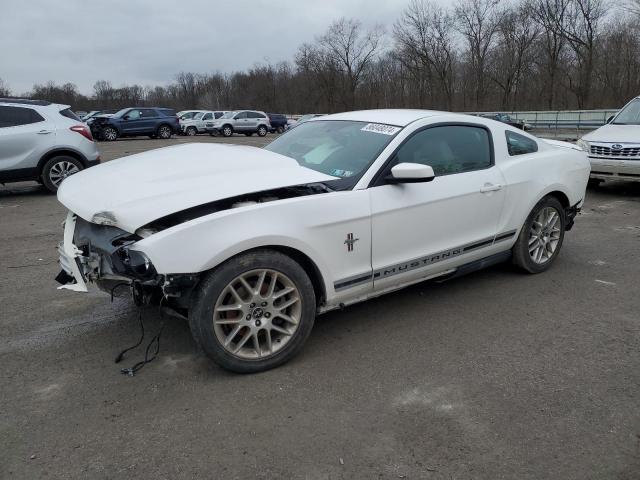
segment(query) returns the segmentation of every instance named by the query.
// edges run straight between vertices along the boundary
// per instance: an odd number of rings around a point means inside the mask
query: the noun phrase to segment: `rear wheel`
[[[114,141],[119,137],[118,132],[115,128],[111,127],[104,127],[101,131],[101,136],[103,140],[108,141]]]
[[[552,196],[548,196],[539,201],[529,215],[512,250],[515,264],[530,273],[539,273],[548,269],[556,259],[560,251],[563,241],[566,223],[565,211],[558,199]]]
[[[80,161],[72,157],[66,156],[57,156],[48,160],[45,164],[42,171],[41,178],[42,182],[49,191],[55,193],[64,179],[80,171],[84,168]]]
[[[315,295],[310,279],[300,265],[289,257],[278,252],[269,250],[258,250],[234,258],[221,265],[204,278],[198,287],[190,314],[190,326],[194,337],[211,359],[223,368],[241,373],[259,372],[273,368],[289,360],[299,351],[311,332],[315,318]]]
[[[596,178],[589,178],[588,183],[588,187],[593,188],[597,188],[600,184],[604,182],[604,180]]]
[[[278,126],[276,130],[276,131],[278,134],[282,134],[285,130],[283,126]]]
[[[249,132],[245,133],[245,136],[250,137],[253,135],[253,132]]]
[[[257,132],[260,137],[262,137],[266,136],[268,132],[267,128],[263,125],[261,125],[260,127],[259,125]]]
[[[162,125],[158,128],[157,133],[157,137],[161,139],[167,139],[171,138],[172,134],[172,132],[171,128],[167,125]]]

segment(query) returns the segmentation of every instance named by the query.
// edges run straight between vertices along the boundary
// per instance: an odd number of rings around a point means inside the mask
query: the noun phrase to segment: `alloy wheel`
[[[532,223],[529,234],[528,248],[531,259],[538,264],[543,264],[549,261],[553,256],[556,251],[561,235],[561,225],[560,214],[554,207],[545,207],[539,211]]]
[[[245,360],[260,360],[278,352],[292,339],[299,325],[302,313],[302,300],[299,290],[289,277],[278,271],[267,269],[257,269],[241,274],[234,279],[223,289],[216,302],[213,314],[214,332],[221,346],[232,355]]]
[[[166,126],[162,126],[159,130],[159,137],[163,139],[167,139],[171,137],[171,132],[170,128]]]
[[[61,161],[54,164],[51,168],[49,172],[49,178],[52,184],[58,187],[65,178],[76,173],[80,170],[74,163],[67,161]]]

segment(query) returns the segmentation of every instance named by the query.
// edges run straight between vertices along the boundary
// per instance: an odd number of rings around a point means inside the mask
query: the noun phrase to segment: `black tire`
[[[56,174],[56,171],[64,170],[68,170],[72,164],[77,169],[76,173],[84,169],[84,167],[80,161],[70,156],[60,155],[62,156],[56,156],[48,160],[43,167],[40,178],[43,185],[52,193],[56,193],[62,180],[73,173],[65,174],[61,179],[59,174]]]
[[[590,188],[598,188],[600,184],[604,182],[604,180],[603,179],[593,178],[589,178],[587,186]]]
[[[245,136],[250,137],[253,135],[253,132],[249,132],[245,133]]]
[[[169,125],[163,124],[158,127],[156,134],[158,139],[170,139],[173,133],[171,128]]]
[[[267,135],[268,131],[268,130],[265,125],[260,125],[258,128],[257,132],[258,136],[263,137]]]
[[[564,208],[558,199],[553,196],[546,196],[537,203],[528,216],[512,249],[513,257],[513,263],[522,269],[530,273],[534,274],[543,272],[550,268],[556,259],[561,249],[564,237],[566,224],[566,216]],[[529,251],[529,245],[531,232],[534,221],[540,212],[546,208],[551,208],[555,210],[559,217],[559,236],[557,245],[550,258],[542,263],[535,262]]]
[[[234,257],[216,268],[203,277],[196,290],[189,314],[190,327],[194,338],[209,358],[223,368],[238,373],[253,373],[272,369],[288,361],[298,353],[309,336],[315,320],[316,302],[313,286],[304,269],[290,257],[273,250],[261,249]],[[215,334],[213,323],[215,304],[227,285],[240,275],[255,269],[267,269],[285,274],[294,284],[299,293],[301,303],[300,318],[296,329],[283,347],[274,353],[259,359],[240,358],[226,349]]]
[[[283,126],[278,126],[276,130],[277,133],[280,134],[284,133],[285,130]]]
[[[101,139],[105,141],[116,141],[119,136],[117,129],[116,128],[107,126],[102,128],[100,134]]]
[[[210,136],[215,137],[217,137],[219,135],[218,131],[214,130],[213,130],[209,132]]]
[[[233,127],[229,125],[224,125],[221,132],[224,137],[231,137],[233,134]]]
[[[186,129],[185,134],[188,136],[196,136],[198,132],[196,127],[191,126]]]

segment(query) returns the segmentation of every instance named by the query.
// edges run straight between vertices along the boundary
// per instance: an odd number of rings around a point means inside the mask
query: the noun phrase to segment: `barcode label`
[[[384,124],[380,124],[370,123],[361,129],[361,131],[365,131],[370,132],[393,136],[394,135],[401,130],[401,128]]]

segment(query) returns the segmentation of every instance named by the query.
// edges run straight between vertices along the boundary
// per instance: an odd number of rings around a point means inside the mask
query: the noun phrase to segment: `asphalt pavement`
[[[0,188],[0,478],[181,479],[201,478],[316,479],[640,479],[640,184],[618,182],[588,190],[586,204],[551,271],[538,275],[525,275],[504,264],[444,283],[428,282],[320,317],[302,353],[283,367],[258,375],[237,375],[222,371],[197,351],[185,321],[161,315],[155,307],[139,311],[127,297],[111,299],[100,293],[81,294],[56,290],[57,255],[65,209],[37,184],[20,183]],[[113,358],[123,348],[138,341],[141,313],[149,340],[165,321],[159,357],[133,377],[123,376]],[[98,144],[105,160],[179,142],[230,140],[204,136],[166,140],[135,139]],[[234,137],[231,141],[259,146],[274,138]],[[144,356],[143,347],[127,354],[122,366],[130,366]]]

